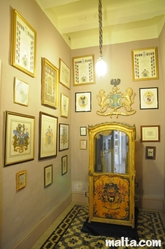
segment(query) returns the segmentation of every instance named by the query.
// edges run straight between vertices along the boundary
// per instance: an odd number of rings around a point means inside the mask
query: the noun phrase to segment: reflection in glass
[[[95,172],[100,172],[125,173],[129,173],[128,164],[128,135],[125,133],[120,131],[110,130],[102,132],[96,134],[95,139],[95,148],[96,152],[95,161]]]

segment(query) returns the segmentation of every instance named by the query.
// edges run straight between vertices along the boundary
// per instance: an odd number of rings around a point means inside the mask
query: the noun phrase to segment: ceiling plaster
[[[113,44],[133,41],[138,40],[143,40],[157,38],[159,35],[165,22],[165,0],[102,0],[102,9],[103,17],[102,15],[103,37],[103,45]],[[99,45],[98,15],[98,0],[35,0],[65,40],[71,49],[75,49],[95,46]]]

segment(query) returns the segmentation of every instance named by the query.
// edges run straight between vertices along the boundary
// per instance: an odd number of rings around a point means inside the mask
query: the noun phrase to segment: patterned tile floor
[[[76,203],[71,203],[62,213],[52,224],[39,239],[33,246],[31,249],[39,249],[43,244],[49,236],[55,229],[58,225],[68,213],[73,207],[75,204]],[[160,211],[161,218],[164,225],[165,228],[165,213],[161,212]]]

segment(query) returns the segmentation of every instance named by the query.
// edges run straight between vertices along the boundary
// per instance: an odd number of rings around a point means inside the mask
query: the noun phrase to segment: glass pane
[[[129,173],[128,162],[128,136],[124,132],[111,130],[113,131],[106,131],[98,133],[95,137],[95,172],[102,172],[107,173],[105,172],[120,173]]]

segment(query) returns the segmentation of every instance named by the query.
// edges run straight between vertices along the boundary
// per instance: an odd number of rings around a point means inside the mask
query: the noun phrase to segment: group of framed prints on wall
[[[132,55],[133,77],[133,81],[155,80],[159,79],[158,57],[158,48],[156,47],[151,47],[153,48],[149,48],[132,50]],[[158,87],[148,87],[146,88],[139,88],[139,98],[140,110],[158,109],[159,107]],[[159,142],[160,140],[160,125],[144,125],[140,126],[141,142]],[[155,160],[156,156],[156,147],[154,146],[146,146],[145,151],[145,158],[147,159],[151,159]]]
[[[6,111],[5,136],[5,156],[4,158],[5,166],[13,165],[14,164],[32,160],[34,159],[35,129],[34,131],[35,123],[35,117],[30,115],[26,115],[18,113]],[[12,12],[12,32],[11,55],[11,65],[32,77],[36,77],[36,41],[37,33],[33,28],[21,15],[17,10],[13,9]],[[57,109],[58,105],[58,83],[60,83],[68,89],[70,89],[70,69],[60,57],[59,60],[59,69],[52,64],[47,58],[41,58],[41,104],[51,108]],[[58,117],[40,111],[39,116],[39,160],[57,156],[57,147]],[[29,106],[29,83],[15,77],[14,82],[14,103],[26,106]],[[59,124],[59,151],[67,150],[69,147],[69,124]],[[69,97],[62,93],[60,94],[60,116],[68,119],[69,111]],[[53,181],[53,165],[44,166],[44,187],[51,185]],[[26,186],[26,170],[16,173],[16,190],[18,191]],[[61,158],[61,174],[63,175],[67,173],[68,165],[68,156],[66,155]]]

